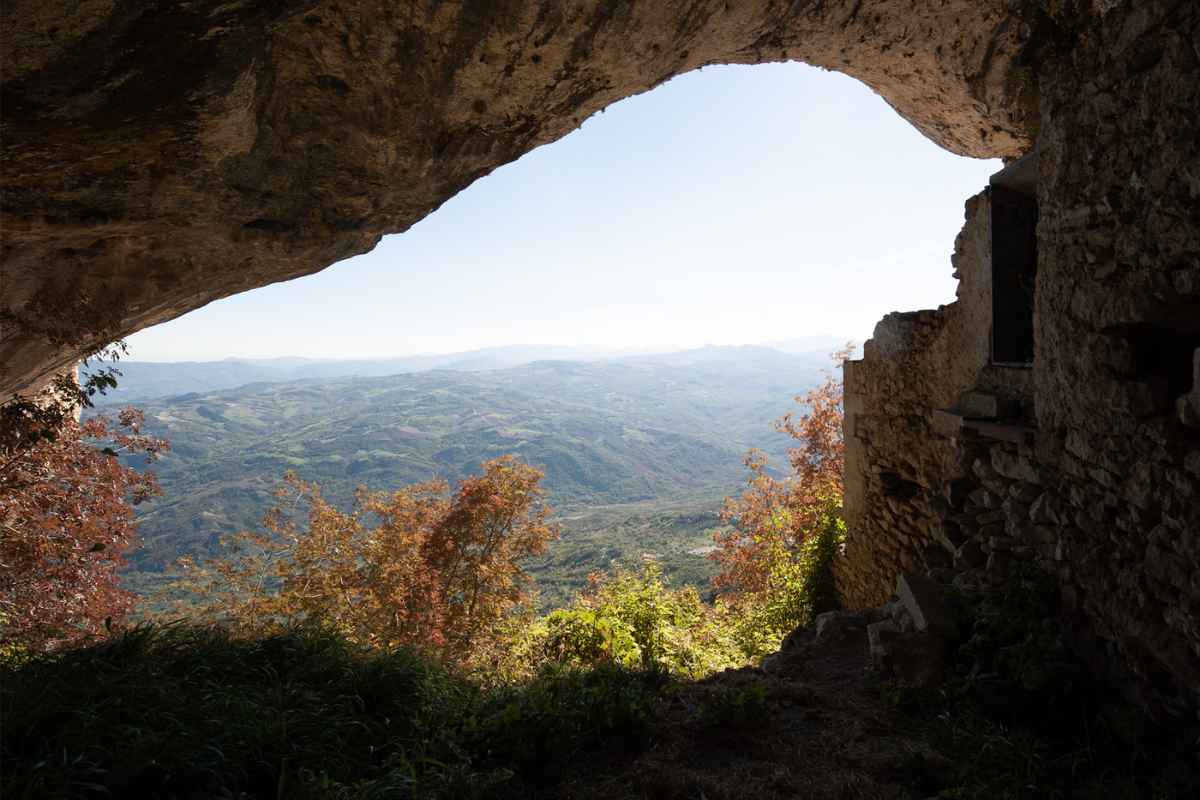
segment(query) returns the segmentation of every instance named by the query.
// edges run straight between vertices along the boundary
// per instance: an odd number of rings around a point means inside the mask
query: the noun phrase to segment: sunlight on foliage
[[[769,562],[765,577],[765,589],[722,600],[730,605],[732,634],[742,652],[751,658],[760,658],[777,650],[786,636],[798,627],[811,623],[816,614],[837,608],[836,590],[833,584],[832,564],[844,541],[845,525],[833,505],[819,521],[817,529],[809,532],[794,549],[786,549],[777,540],[759,551]]]
[[[353,642],[385,649],[413,644],[454,663],[489,649],[516,608],[529,604],[531,581],[519,562],[544,551],[548,542],[558,537],[558,527],[546,523],[548,510],[542,502],[541,472],[508,456],[484,463],[483,474],[464,480],[452,494],[444,480],[418,484],[387,494],[360,490],[354,511],[343,513],[322,498],[319,488],[289,475],[278,495],[281,502],[265,518],[263,531],[245,532],[228,540],[229,556],[202,562],[184,558],[179,565],[179,581],[170,589],[189,603],[181,609],[191,617],[221,622],[243,631],[271,631],[302,623],[329,625]]]
[[[793,437],[798,445],[788,453],[793,474],[780,480],[768,473],[765,455],[754,450],[746,456],[747,488],[740,497],[727,499],[722,517],[734,527],[713,537],[717,548],[710,556],[721,568],[713,584],[738,617],[735,636],[746,655],[761,656],[775,650],[790,631],[809,622],[818,613],[836,608],[837,600],[831,565],[844,540],[845,530],[842,513],[844,446],[842,435],[843,386],[839,377],[828,372],[824,384],[796,400],[806,409],[798,418],[790,414],[777,422],[777,428]],[[839,364],[853,349],[850,345],[832,356]]]
[[[527,649],[535,661],[578,666],[609,664],[692,678],[739,665],[745,660],[733,641],[720,609],[704,603],[694,588],[671,589],[665,585],[659,565],[648,559],[640,572],[619,570],[614,575],[592,575],[589,588],[578,596],[570,607],[552,612],[529,629]]]

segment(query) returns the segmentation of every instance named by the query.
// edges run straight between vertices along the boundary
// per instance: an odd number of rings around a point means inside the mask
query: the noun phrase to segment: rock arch
[[[29,389],[91,346],[169,319],[221,297],[309,273],[372,248],[383,235],[405,230],[476,179],[539,145],[561,138],[606,105],[705,64],[796,60],[847,73],[867,83],[930,139],[959,154],[1015,157],[1029,148],[1037,125],[1036,91],[1022,60],[1033,31],[1014,0],[753,0],[578,0],[564,3],[529,0],[476,0],[456,4],[357,0],[144,3],[139,0],[15,0],[6,6],[2,56],[3,235],[0,352],[0,395]]]

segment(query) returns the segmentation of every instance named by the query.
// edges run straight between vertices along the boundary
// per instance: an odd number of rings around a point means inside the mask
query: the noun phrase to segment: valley
[[[149,433],[170,439],[171,451],[154,466],[165,493],[138,509],[143,547],[132,556],[130,584],[144,588],[157,582],[156,573],[182,554],[216,554],[221,536],[255,526],[271,504],[280,478],[288,471],[317,484],[338,506],[349,507],[356,487],[384,490],[439,477],[453,482],[478,470],[480,462],[510,453],[544,469],[548,499],[564,532],[547,555],[530,564],[544,606],[561,603],[586,583],[588,573],[654,556],[673,582],[706,587],[712,565],[704,556],[724,497],[739,491],[745,475],[741,460],[750,447],[763,449],[775,464],[783,464],[789,439],[772,428],[771,422],[795,406],[791,398],[816,384],[829,360],[824,354],[791,354],[765,347],[715,347],[678,353],[583,361],[541,360],[498,369],[438,369],[384,376],[311,377],[207,390],[201,386],[212,374],[170,365],[136,365],[122,381],[123,395],[136,398],[142,385],[196,386],[201,391],[139,399]],[[102,413],[125,404],[119,394],[96,410]]]

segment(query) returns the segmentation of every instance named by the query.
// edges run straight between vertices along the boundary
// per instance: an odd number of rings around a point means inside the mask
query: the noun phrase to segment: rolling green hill
[[[772,430],[771,421],[792,408],[791,397],[818,382],[820,365],[813,357],[789,355],[765,348],[708,348],[690,353],[594,362],[541,361],[513,368],[473,372],[438,370],[382,377],[322,378],[245,386],[141,401],[149,432],[170,438],[172,450],[156,467],[165,495],[140,508],[143,548],[133,558],[136,571],[155,571],[183,553],[212,553],[220,536],[256,524],[272,501],[272,492],[286,470],[322,486],[328,498],[347,506],[357,485],[384,490],[440,476],[453,481],[476,470],[481,461],[510,453],[545,469],[550,500],[564,524],[564,538],[534,566],[545,595],[559,597],[580,586],[589,571],[654,553],[680,580],[703,583],[709,568],[702,555],[723,496],[737,492],[745,476],[740,460],[750,446],[763,448],[780,464],[789,440]]]

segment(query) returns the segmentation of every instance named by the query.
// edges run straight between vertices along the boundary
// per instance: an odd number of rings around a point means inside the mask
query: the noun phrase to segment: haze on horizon
[[[207,361],[233,357],[386,358],[516,345],[556,345],[615,351],[665,352],[711,345],[760,344],[806,338],[865,341],[879,318],[890,311],[937,307],[955,299],[950,256],[963,219],[963,200],[981,190],[1000,162],[956,157],[925,139],[866,86],[846,76],[792,63],[748,67],[712,67],[683,75],[650,92],[623,100],[585,122],[581,129],[483,177],[403,235],[387,236],[375,250],[310,276],[236,295],[129,337],[130,358],[139,361]]]
[[[442,358],[490,354],[511,356],[515,363],[544,360],[616,360],[699,352],[707,350],[726,350],[746,347],[775,350],[785,354],[820,354],[831,353],[847,345],[853,345],[855,351],[860,353],[863,341],[827,335],[810,335],[786,340],[724,344],[709,342],[692,345],[653,347],[614,347],[590,343],[570,344],[519,342],[457,350],[386,354],[360,355],[352,352],[329,356],[276,355],[260,356],[228,355],[219,357],[151,359],[132,354],[118,360],[122,363],[168,364],[238,362],[267,364],[273,362],[323,363],[328,362],[385,362],[409,359]]]

